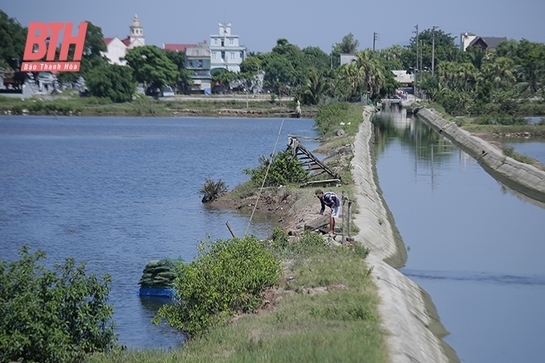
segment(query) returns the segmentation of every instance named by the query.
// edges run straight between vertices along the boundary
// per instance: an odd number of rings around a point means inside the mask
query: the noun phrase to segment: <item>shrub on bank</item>
[[[305,170],[297,158],[293,156],[291,150],[287,150],[276,153],[276,155],[271,155],[272,162],[263,156],[261,156],[259,160],[261,165],[255,168],[247,168],[242,171],[251,177],[251,181],[254,185],[277,186],[286,185],[292,183],[302,183],[307,181],[309,177],[309,172]]]
[[[222,240],[201,242],[198,248],[199,254],[196,260],[188,264],[183,264],[179,275],[184,277],[176,280],[175,286],[176,292],[175,303],[162,306],[154,320],[155,324],[165,319],[172,326],[182,331],[191,337],[200,335],[213,327],[222,326],[237,312],[249,312],[259,307],[263,299],[261,295],[262,290],[275,284],[279,276],[279,262],[266,247],[253,236],[248,236],[241,239],[235,238],[227,240]]]
[[[333,131],[337,129],[343,129],[347,135],[357,134],[358,128],[362,121],[362,106],[343,102],[339,102],[318,107],[318,112],[315,118],[315,124],[320,135],[323,136],[329,136],[333,135]]]
[[[76,266],[72,258],[67,259],[64,265],[56,264],[53,272],[36,263],[46,258],[45,252],[29,253],[29,247],[25,246],[19,250],[20,259],[9,264],[0,260],[0,361],[71,362],[82,361],[87,354],[95,352],[108,352],[117,346],[117,339],[112,321],[113,309],[107,302],[112,280],[109,275],[103,274],[103,283],[93,274],[87,276],[85,263]]]
[[[202,202],[205,203],[211,202],[215,200],[225,193],[226,193],[228,188],[226,184],[220,179],[215,183],[211,178],[207,178],[204,185],[198,192],[199,194],[203,194]]]

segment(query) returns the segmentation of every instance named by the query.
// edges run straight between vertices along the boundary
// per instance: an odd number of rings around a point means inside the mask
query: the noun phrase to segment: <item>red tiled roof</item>
[[[197,45],[195,44],[172,44],[164,43],[164,45],[163,49],[167,50],[176,51],[178,52],[181,51],[185,52],[186,48],[193,47],[197,47]]]
[[[128,47],[130,44],[130,37],[128,36],[124,39],[120,41]]]
[[[115,38],[103,38],[105,44],[107,45]]]

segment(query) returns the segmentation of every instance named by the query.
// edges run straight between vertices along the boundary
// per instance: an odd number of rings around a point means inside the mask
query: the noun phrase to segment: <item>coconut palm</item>
[[[368,49],[356,54],[356,58],[353,62],[357,68],[360,75],[360,81],[364,88],[369,93],[371,97],[376,94],[380,93],[380,90],[385,80],[385,76],[384,74],[385,70],[378,58],[371,53],[373,52]]]

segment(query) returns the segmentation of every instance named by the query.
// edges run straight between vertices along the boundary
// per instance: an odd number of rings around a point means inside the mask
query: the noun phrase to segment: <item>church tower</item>
[[[139,21],[138,15],[136,14],[135,14],[132,25],[128,28],[130,28],[130,43],[129,48],[133,48],[137,46],[144,46],[145,44],[145,36],[144,38],[143,28]]]

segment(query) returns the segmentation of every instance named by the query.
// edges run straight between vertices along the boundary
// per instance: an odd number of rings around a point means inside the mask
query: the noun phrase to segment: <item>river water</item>
[[[182,337],[170,329],[149,323],[163,300],[137,297],[136,293],[143,268],[150,259],[169,257],[191,260],[195,255],[197,243],[209,233],[212,239],[231,237],[224,223],[229,221],[236,233],[243,235],[249,219],[231,211],[210,209],[201,204],[197,193],[206,178],[222,179],[232,188],[248,178],[241,169],[258,165],[258,156],[272,153],[282,119],[194,118],[146,118],[12,117],[0,116],[0,260],[14,260],[21,245],[29,244],[33,251],[44,250],[51,265],[73,255],[77,262],[86,261],[91,272],[112,274],[113,280],[110,302],[114,305],[118,333],[121,343],[134,348],[179,347]],[[545,263],[545,209],[504,188],[484,171],[476,162],[423,124],[401,114],[392,114],[382,118],[377,144],[377,166],[380,184],[408,250],[409,258],[403,272],[430,293],[443,323],[450,334],[445,339],[456,351],[462,362],[542,362],[545,355]],[[315,137],[312,119],[286,119],[280,134],[277,151],[285,148],[288,134]],[[262,237],[271,233],[272,223],[257,221],[251,224],[250,232]],[[305,145],[312,150],[317,144],[306,140]]]
[[[270,156],[278,139],[276,152],[286,148],[288,134],[311,137],[316,136],[311,119],[271,119],[209,118],[33,117],[0,117],[0,259],[10,261],[18,258],[17,251],[25,244],[31,246],[31,253],[41,249],[47,253],[46,264],[62,263],[66,257],[74,257],[77,263],[86,261],[90,272],[111,274],[113,280],[110,302],[114,306],[117,331],[121,343],[134,348],[179,347],[183,337],[171,329],[151,324],[151,320],[164,300],[137,297],[138,282],[148,260],[169,257],[191,261],[195,255],[198,242],[205,239],[231,238],[225,222],[230,223],[237,235],[242,237],[250,219],[233,211],[212,209],[202,204],[198,191],[208,176],[216,181],[221,178],[231,189],[249,178],[241,170],[257,166],[259,156]],[[254,219],[248,232],[263,238],[272,232],[272,223]],[[319,145],[314,141],[301,140],[311,150]]]
[[[402,113],[382,113],[378,119],[376,150],[379,182],[408,251],[408,261],[401,271],[430,294],[444,326],[450,333],[444,340],[454,349],[462,362],[482,363],[523,362],[544,362],[545,352],[545,241],[545,206],[531,201],[504,187],[483,170],[477,162],[432,130],[425,124]],[[532,154],[543,150],[543,143],[536,143],[527,153]]]

